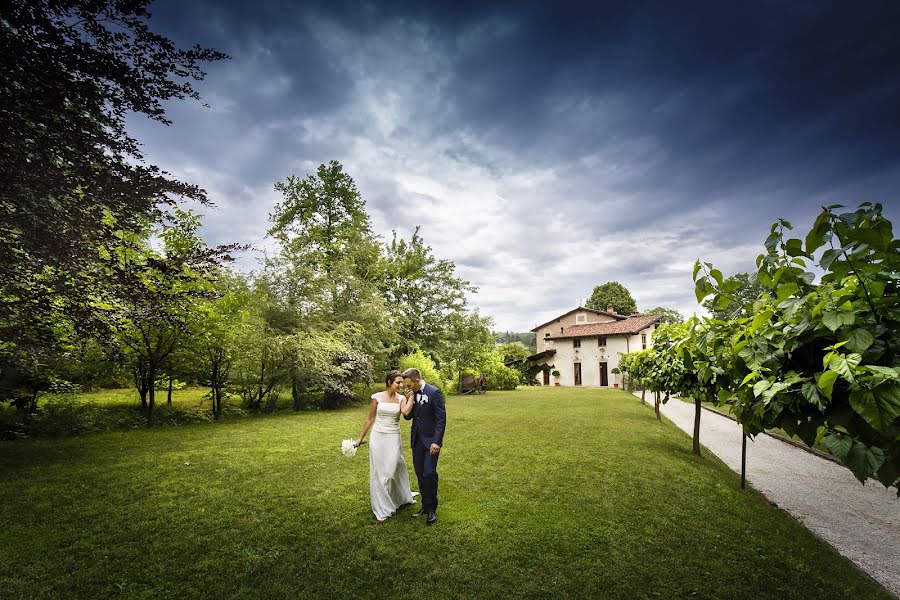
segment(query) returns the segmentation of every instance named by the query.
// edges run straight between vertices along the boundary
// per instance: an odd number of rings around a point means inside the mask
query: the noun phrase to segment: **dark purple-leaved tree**
[[[116,282],[122,282],[121,263],[100,250],[120,244],[124,232],[142,232],[149,223],[160,223],[179,198],[209,204],[203,189],[177,180],[144,160],[137,140],[125,131],[126,114],[139,114],[168,125],[163,103],[176,99],[200,99],[191,82],[203,79],[202,64],[227,58],[222,52],[198,47],[181,49],[149,28],[148,0],[36,0],[0,3],[0,371],[16,362],[14,357],[60,345],[66,333],[101,330],[109,321],[103,309],[116,295]]]

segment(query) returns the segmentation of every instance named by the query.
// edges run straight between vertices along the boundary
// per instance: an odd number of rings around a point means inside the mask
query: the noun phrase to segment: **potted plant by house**
[[[560,373],[558,370],[554,370],[550,373],[554,376],[555,380],[555,386],[560,386],[559,377],[560,379]]]
[[[611,370],[612,374],[616,376],[616,380],[618,378],[617,376],[621,373],[620,368],[616,367]],[[615,380],[613,384],[614,388],[618,388],[619,387],[619,383]]]

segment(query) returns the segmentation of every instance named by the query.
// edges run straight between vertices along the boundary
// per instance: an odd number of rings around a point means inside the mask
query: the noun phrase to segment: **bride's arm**
[[[412,394],[405,396],[401,396],[400,405],[401,412],[404,416],[408,416],[411,412],[414,403]]]
[[[361,445],[366,435],[374,422],[376,414],[377,408],[377,401],[374,399],[372,399],[369,412],[366,421],[364,422],[362,431],[359,438],[355,444],[357,447]]]

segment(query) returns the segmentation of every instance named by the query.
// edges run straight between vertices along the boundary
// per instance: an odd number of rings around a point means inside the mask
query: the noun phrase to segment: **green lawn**
[[[4,439],[3,431],[19,431],[33,437],[49,437],[141,428],[146,427],[146,416],[140,407],[139,394],[133,389],[104,389],[72,394],[46,394],[40,398],[38,404],[41,410],[31,418],[27,427],[23,420],[24,414],[9,405],[0,404],[0,439]],[[173,391],[171,407],[167,405],[167,391],[158,390],[156,396],[156,423],[160,426],[189,424],[213,420],[207,387],[188,387]],[[223,402],[224,417],[245,416],[240,397],[235,395]],[[282,409],[290,406],[290,396],[282,394],[277,408]]]
[[[90,392],[84,392],[76,395],[81,401],[94,403],[103,406],[119,405],[136,406],[140,405],[140,400],[137,391],[133,389],[106,389]],[[210,407],[210,401],[206,397],[210,388],[200,387],[186,387],[180,390],[173,390],[173,405],[190,408]],[[167,390],[156,390],[156,403],[161,406],[167,403]]]
[[[0,596],[12,598],[305,598],[583,597],[636,598],[891,598],[826,545],[757,494],[739,492],[737,476],[710,455],[695,460],[688,437],[624,391],[577,390],[553,387],[448,399],[448,428],[441,465],[439,524],[429,528],[407,517],[411,509],[377,527],[369,508],[366,445],[353,460],[339,454],[340,439],[357,435],[366,410],[362,406],[343,411],[284,414],[219,423],[99,434],[77,438],[27,440],[0,444]]]

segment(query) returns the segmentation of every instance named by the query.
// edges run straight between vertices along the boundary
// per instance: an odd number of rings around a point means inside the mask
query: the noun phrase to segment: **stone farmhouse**
[[[612,372],[618,365],[620,356],[628,352],[641,350],[651,347],[651,335],[660,321],[660,316],[634,314],[625,316],[615,313],[612,306],[608,305],[606,311],[598,311],[579,306],[533,329],[536,334],[536,353],[527,359],[534,365],[550,365],[554,367],[538,374],[538,382],[544,385],[596,387],[613,387],[621,384],[621,376]],[[559,376],[554,376],[550,371],[559,371]]]

